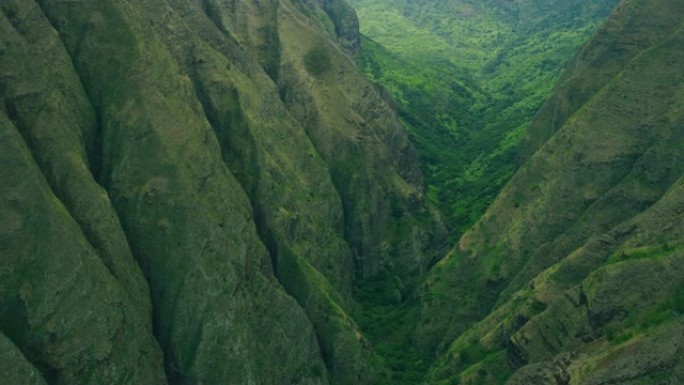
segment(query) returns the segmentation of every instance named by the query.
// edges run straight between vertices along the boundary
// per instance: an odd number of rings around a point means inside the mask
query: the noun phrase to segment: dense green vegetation
[[[397,0],[354,0],[363,34],[360,62],[367,76],[383,86],[397,102],[397,108],[421,156],[429,199],[439,207],[452,231],[452,238],[456,239],[480,217],[516,169],[516,149],[533,117],[558,79],[562,70],[595,28],[614,6],[616,0],[592,1],[532,1],[526,2],[441,0],[428,3]]]
[[[427,376],[434,383],[480,384],[477,371],[498,372],[499,362],[489,360],[489,355],[505,348],[512,372],[507,385],[538,383],[573,383],[678,384],[682,382],[681,330],[684,324],[681,311],[683,274],[681,240],[684,235],[683,157],[681,153],[684,77],[679,69],[684,63],[682,25],[684,4],[676,0],[625,0],[576,57],[530,127],[536,137],[529,144],[535,156],[529,156],[475,226],[462,237],[454,252],[432,269],[424,286],[419,336],[441,336],[435,343],[441,352]],[[481,346],[474,362],[471,345]],[[459,305],[445,311],[443,304],[449,302]]]
[[[517,150],[529,124],[559,78],[563,69],[617,1],[611,0],[597,2],[577,1],[566,2],[434,1],[429,3],[398,0],[353,0],[359,16],[362,35],[359,63],[366,75],[377,84],[381,92],[389,93],[396,109],[420,155],[428,199],[439,208],[449,227],[452,240],[456,240],[478,220],[516,170]],[[418,317],[416,296],[398,305],[389,300],[394,284],[389,276],[381,274],[368,281],[359,283],[356,295],[365,310],[357,320],[374,345],[376,350],[387,362],[393,384],[415,384],[430,366],[431,355],[423,348],[431,344],[415,340]],[[461,304],[461,323],[476,319],[486,310],[481,304],[491,302],[494,297],[464,280],[461,287],[470,294],[469,304]],[[472,365],[485,360],[505,364],[500,348],[486,352],[469,347],[462,353]],[[494,371],[497,383],[502,383],[511,371],[502,369]],[[441,290],[438,284],[432,286],[432,295]],[[480,377],[493,376],[480,369]],[[498,262],[490,260],[494,270]],[[460,371],[471,367],[463,364]],[[464,309],[472,309],[467,317]],[[477,374],[478,366],[470,369]]]
[[[575,384],[680,385],[684,383],[684,152],[684,3],[680,0],[622,0],[570,62],[547,97],[566,62],[610,5],[610,1],[472,0],[358,0],[362,19],[373,13],[381,23],[367,26],[361,52],[357,16],[344,0],[200,0],[96,1],[2,0],[0,4],[0,367],[4,383],[42,385],[197,385],[490,385]],[[451,252],[442,219],[425,195],[445,211],[458,242]],[[429,190],[426,195],[415,147],[420,150]]]
[[[385,385],[416,384],[421,382],[430,364],[430,357],[412,348],[415,331],[415,325],[418,319],[418,304],[415,297],[405,301],[401,302],[401,285],[396,281],[392,279],[392,275],[385,272],[366,280],[356,282],[354,289],[354,295],[363,306],[355,316],[356,321],[361,325],[386,369],[386,373],[377,380],[376,385]]]

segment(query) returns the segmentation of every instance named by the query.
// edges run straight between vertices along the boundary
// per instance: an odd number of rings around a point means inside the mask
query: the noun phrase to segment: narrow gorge
[[[42,385],[241,385],[530,384],[539,385],[684,384],[684,103],[684,4],[677,0],[568,1],[506,0],[365,1],[323,0],[1,0],[0,15],[0,383]]]

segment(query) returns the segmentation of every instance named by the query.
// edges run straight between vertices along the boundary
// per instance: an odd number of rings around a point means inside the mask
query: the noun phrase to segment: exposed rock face
[[[425,351],[437,352],[426,382],[473,384],[680,384],[684,379],[684,284],[684,154],[680,151],[684,127],[684,4],[675,0],[625,0],[576,61],[534,125],[541,139],[529,141],[527,161],[483,218],[421,282],[430,266],[439,258],[445,234],[438,217],[425,205],[415,154],[392,110],[358,73],[350,56],[359,44],[356,17],[342,1],[94,0],[87,1],[3,0],[0,9],[0,373],[13,384],[382,384],[383,364],[350,315],[358,308],[352,295],[353,282],[381,274],[400,287],[421,283],[418,340]],[[653,24],[647,28],[640,22],[648,16]]]
[[[422,290],[424,323],[421,329],[426,345],[442,352],[428,377],[435,382],[460,377],[461,384],[504,383],[511,372],[521,369],[508,383],[515,384],[564,384],[653,383],[674,384],[681,383],[681,334],[684,293],[682,264],[684,231],[684,158],[680,149],[684,132],[684,78],[680,69],[684,67],[683,3],[676,1],[624,0],[583,51],[535,123],[535,127],[548,129],[547,138],[517,173],[477,225],[462,237],[457,248],[435,267]],[[447,300],[456,304],[456,309],[442,310]]]
[[[19,383],[84,384],[122,383],[129,384],[362,384],[371,382],[381,366],[350,316],[352,281],[388,269],[409,283],[436,259],[445,235],[440,223],[422,201],[422,182],[411,146],[390,109],[357,72],[349,55],[358,45],[357,17],[344,2],[159,0],[143,2],[111,0],[86,1],[10,0],[0,3],[0,179],[0,332],[0,351]]]

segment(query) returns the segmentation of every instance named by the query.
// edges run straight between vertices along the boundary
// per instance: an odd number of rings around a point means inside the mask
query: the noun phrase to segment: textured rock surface
[[[528,160],[477,226],[467,233],[453,252],[427,273],[439,256],[445,234],[438,218],[424,202],[416,156],[392,110],[358,72],[351,57],[358,44],[357,18],[341,1],[98,0],[94,1],[6,0],[0,3],[0,372],[10,382],[36,384],[385,384],[384,363],[352,319],[359,306],[352,295],[355,282],[379,276],[392,284],[395,303],[420,282],[419,296],[403,304],[421,304],[417,341],[435,357],[427,383],[596,384],[680,384],[684,373],[682,343],[684,228],[684,156],[680,150],[684,124],[682,4],[673,0],[626,0],[567,73],[552,102],[566,106],[557,114],[541,113],[536,124],[543,129],[538,143],[530,142]],[[638,21],[653,18],[648,29]]]
[[[0,349],[15,377],[58,384],[285,384],[369,384],[383,368],[349,314],[356,305],[351,295],[352,282],[386,268],[409,283],[440,255],[433,246],[445,238],[440,223],[422,202],[422,182],[412,149],[391,110],[358,73],[349,55],[358,48],[358,22],[353,11],[343,1],[92,1],[10,0],[0,3],[0,175],[3,181],[0,193],[0,330],[3,334]]]

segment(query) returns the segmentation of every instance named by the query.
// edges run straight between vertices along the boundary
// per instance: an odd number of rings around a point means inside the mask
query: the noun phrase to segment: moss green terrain
[[[396,46],[361,37],[356,12],[341,0],[203,0],[97,1],[3,0],[0,4],[0,383],[42,385],[214,385],[316,385],[485,384],[533,385],[684,384],[684,92],[684,4],[677,0],[623,0],[584,46],[578,48],[609,8],[608,3],[511,1],[505,2],[434,3],[436,12],[460,17],[435,17],[416,2],[406,3],[401,15],[414,26],[405,43],[417,56],[397,57]],[[455,235],[474,221],[453,248],[439,210],[450,195],[435,180],[454,188],[452,205],[465,207]],[[450,146],[459,137],[479,157],[462,157],[452,166],[446,157],[425,158]],[[383,74],[403,81],[380,86],[366,78],[373,64]],[[532,83],[511,83],[507,100],[498,81],[528,77]],[[534,67],[540,55],[559,59],[547,71]],[[433,63],[439,50],[450,60]],[[485,170],[505,163],[499,175]],[[482,188],[481,196],[461,189]]]
[[[396,116],[356,68],[351,56],[359,42],[356,14],[343,2],[118,1],[79,2],[12,0],[0,3],[0,173],[2,180],[0,195],[0,322],[3,375],[18,383],[79,384],[368,384],[385,371],[350,314],[358,306],[351,295],[354,281],[388,269],[396,280],[412,285],[443,252],[446,231],[424,200],[417,158]]]
[[[396,108],[419,152],[429,198],[442,212],[455,239],[476,222],[517,168],[517,148],[535,114],[553,88],[563,69],[617,2],[613,0],[591,1],[584,0],[562,1],[441,0],[431,1],[383,0],[352,0],[358,12],[363,35],[360,63],[366,75],[382,86],[396,101]]]
[[[428,374],[429,382],[471,384],[494,383],[527,384],[676,384],[682,381],[681,309],[683,273],[679,267],[684,222],[682,180],[684,165],[680,148],[684,137],[683,87],[682,22],[684,7],[677,1],[623,1],[583,49],[531,127],[546,129],[547,139],[529,157],[476,225],[463,236],[455,249],[431,271],[420,291],[423,301],[417,339],[439,352]],[[562,106],[558,115],[547,113],[550,106]],[[540,137],[534,137],[523,151],[528,151]]]

